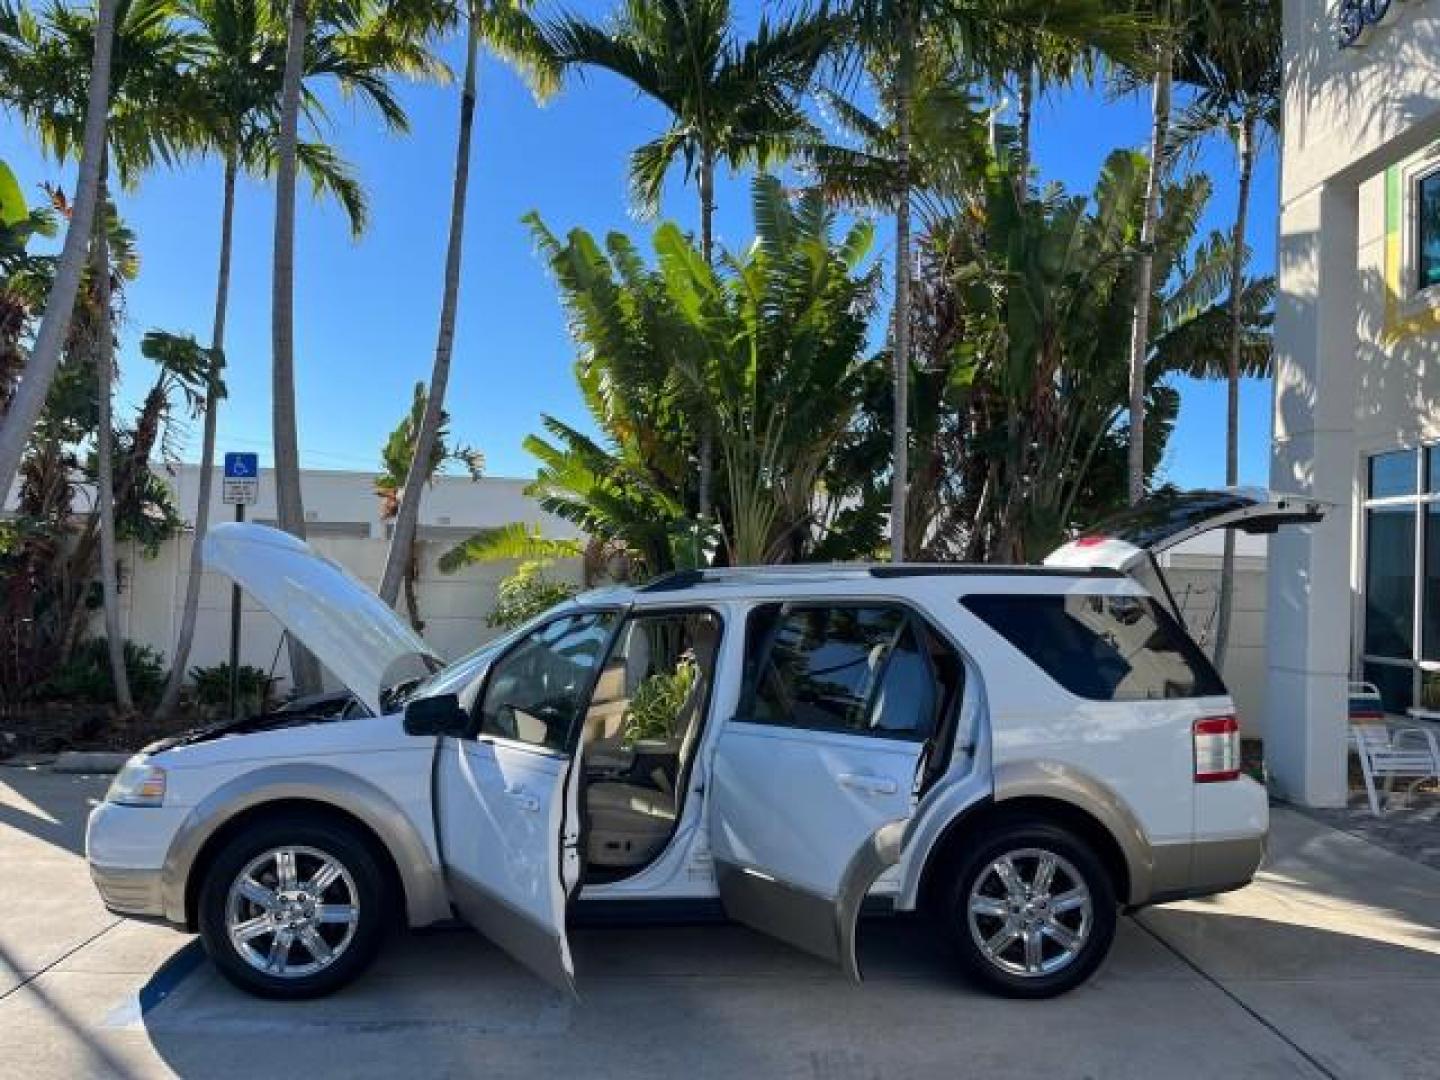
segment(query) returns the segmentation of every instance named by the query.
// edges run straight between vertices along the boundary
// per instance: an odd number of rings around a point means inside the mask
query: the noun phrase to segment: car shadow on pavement
[[[580,989],[578,1000],[547,987],[478,936],[464,931],[396,935],[371,973],[332,998],[292,1003],[259,1001],[232,989],[206,964],[143,1018],[144,1031],[167,1065],[184,1077],[221,1077],[236,1072],[361,1076],[406,1075],[613,1075],[669,1077],[804,1075],[842,1078],[931,1074],[964,1059],[1005,1063],[993,1075],[1182,1075],[1189,1060],[1206,1075],[1243,1074],[1259,1048],[1292,1075],[1312,1074],[1296,1047],[1224,992],[1208,969],[1243,978],[1271,974],[1281,988],[1335,978],[1365,979],[1369,995],[1383,994],[1384,980],[1440,980],[1440,957],[1423,949],[1322,929],[1212,910],[1176,908],[1146,913],[1145,930],[1124,919],[1115,955],[1090,984],[1049,1003],[1010,1001],[979,994],[955,973],[931,926],[917,919],[870,920],[861,936],[865,984],[854,987],[834,968],[737,926],[582,929],[573,934]],[[1044,1040],[1016,1038],[1039,1023],[1048,1032]],[[1440,1056],[1439,1043],[1425,1049],[1429,1062]],[[1439,1025],[1419,1036],[1435,1044]]]
[[[67,853],[84,856],[86,822],[93,802],[102,798],[109,782],[109,777],[74,774],[55,774],[36,767],[0,766],[0,829],[13,829],[43,841]]]

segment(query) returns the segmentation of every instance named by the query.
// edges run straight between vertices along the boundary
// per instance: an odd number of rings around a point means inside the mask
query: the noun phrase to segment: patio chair
[[[1351,739],[1359,759],[1369,802],[1372,812],[1378,817],[1384,814],[1376,783],[1383,782],[1387,805],[1393,783],[1397,777],[1411,780],[1410,789],[1429,778],[1440,778],[1440,747],[1433,732],[1415,727],[1390,729],[1382,719],[1351,724]]]
[[[1349,718],[1351,724],[1376,723],[1384,723],[1386,714],[1382,699],[1377,686],[1371,682],[1353,681],[1349,685]]]

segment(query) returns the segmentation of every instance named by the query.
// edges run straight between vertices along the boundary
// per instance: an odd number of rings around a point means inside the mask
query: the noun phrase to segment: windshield
[[[446,665],[428,677],[395,687],[392,692],[395,699],[389,708],[399,708],[412,699],[450,694],[460,695],[476,681],[497,654],[522,637],[541,621],[550,617],[570,605],[570,600],[549,609]]]

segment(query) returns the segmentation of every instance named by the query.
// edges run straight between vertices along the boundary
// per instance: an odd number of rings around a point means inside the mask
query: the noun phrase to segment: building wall
[[[486,617],[493,611],[498,583],[516,567],[510,562],[470,566],[450,575],[439,572],[437,561],[446,550],[479,528],[520,521],[541,529],[547,537],[576,537],[575,527],[546,513],[523,493],[526,480],[442,478],[426,494],[422,508],[418,559],[417,597],[426,638],[444,658],[454,658],[493,638],[499,631],[486,625]],[[376,589],[388,550],[388,529],[381,519],[370,473],[307,470],[302,478],[310,544]],[[121,593],[125,636],[172,656],[183,605],[194,532],[187,532],[165,543],[156,558],[146,558],[133,548],[122,553],[125,574]],[[228,580],[210,573],[203,575],[197,626],[188,666],[207,666],[228,660],[231,592]],[[288,690],[288,659],[278,622],[247,598],[242,603],[241,660],[283,678],[279,690]],[[183,511],[196,505],[199,469],[188,465],[169,477]],[[248,520],[265,522],[274,520],[274,487],[269,470],[262,471],[260,502],[249,509]],[[582,569],[579,559],[558,563],[552,577],[581,584]],[[233,508],[221,505],[218,479],[211,510],[212,524],[233,519]],[[104,633],[97,614],[92,633]]]
[[[1408,192],[1416,173],[1440,166],[1440,147],[1433,147],[1398,159],[1359,183],[1358,267],[1360,278],[1356,396],[1355,401],[1356,495],[1363,494],[1360,461],[1371,453],[1440,439],[1440,296],[1417,296],[1411,284],[1409,216],[1414,208]]]
[[[1266,574],[1267,544],[1264,537],[1238,535],[1231,628],[1223,672],[1224,680],[1236,703],[1238,717],[1245,735],[1261,735],[1267,663],[1266,628]],[[1187,629],[1208,655],[1213,655],[1221,574],[1223,540],[1220,534],[1203,534],[1161,559],[1168,583],[1183,614]]]
[[[1271,544],[1268,581],[1266,697],[1262,719],[1276,789],[1282,796],[1313,805],[1342,805],[1346,799],[1347,683],[1355,670],[1354,644],[1362,581],[1361,534],[1362,461],[1370,450],[1392,447],[1434,420],[1425,335],[1400,332],[1411,316],[1395,303],[1393,231],[1386,212],[1387,171],[1440,139],[1440,5],[1425,0],[1384,5],[1384,17],[1351,48],[1339,47],[1337,16],[1378,7],[1349,0],[1286,0],[1284,7],[1284,69],[1271,487],[1328,503],[1332,509],[1321,524],[1281,531]]]
[[[423,636],[443,658],[452,659],[495,637],[500,631],[486,625],[486,617],[494,610],[497,584],[516,566],[510,562],[475,565],[452,574],[441,574],[435,562],[450,544],[436,541],[420,542],[418,602],[425,625]],[[171,655],[181,615],[192,536],[188,534],[166,544],[156,559],[134,558],[131,552],[124,561],[129,575],[122,594],[125,636]],[[226,578],[208,573],[203,577],[196,631],[188,666],[207,666],[228,660],[232,587]],[[247,597],[242,597],[241,660],[286,680],[278,689],[288,690],[288,652],[281,647],[280,624]],[[321,536],[309,542],[316,550],[340,563],[373,588],[378,587],[387,549],[386,540]],[[579,585],[582,581],[580,560],[567,560],[557,564],[551,576]]]
[[[1315,187],[1358,168],[1361,174],[1374,171],[1381,158],[1396,158],[1414,151],[1430,140],[1426,129],[1440,119],[1440,12],[1431,0],[1392,0],[1383,23],[1369,30],[1355,47],[1341,49],[1336,41],[1337,0],[1284,0],[1284,44],[1283,147],[1281,181],[1281,205],[1292,203]]]

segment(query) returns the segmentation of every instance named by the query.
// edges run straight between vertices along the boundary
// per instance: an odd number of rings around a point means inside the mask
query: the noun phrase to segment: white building
[[[485,622],[494,607],[497,583],[515,567],[513,563],[478,565],[442,575],[436,564],[442,553],[480,528],[522,522],[539,527],[548,538],[577,537],[574,526],[545,512],[523,492],[529,481],[519,479],[439,477],[423,497],[417,549],[419,565],[417,596],[425,637],[442,656],[455,657],[499,633]],[[388,546],[389,526],[382,521],[372,472],[304,470],[302,476],[308,542],[374,587],[378,587]],[[189,531],[165,543],[153,560],[130,548],[122,549],[122,629],[125,637],[156,648],[169,659],[173,652],[184,602],[193,532]],[[216,575],[204,575],[196,632],[188,666],[207,666],[228,660],[231,594],[229,582]],[[280,692],[288,691],[288,658],[277,622],[246,597],[242,605],[242,661],[278,675]],[[176,505],[187,520],[194,520],[200,469],[190,464],[165,477],[176,491]],[[261,470],[258,504],[248,508],[247,520],[275,524],[275,491],[271,470]],[[218,466],[210,513],[212,524],[234,519],[233,507],[222,505]],[[555,578],[579,582],[579,561],[556,567]],[[93,633],[104,633],[97,613]]]
[[[1346,796],[1346,683],[1354,676],[1377,682],[1392,713],[1437,700],[1440,651],[1440,364],[1440,152],[1440,5],[1422,0],[1286,0],[1277,345],[1271,487],[1308,494],[1335,505],[1324,524],[1281,531],[1270,546],[1268,617],[1268,690],[1263,722],[1269,764],[1280,793],[1303,803],[1339,806]]]

